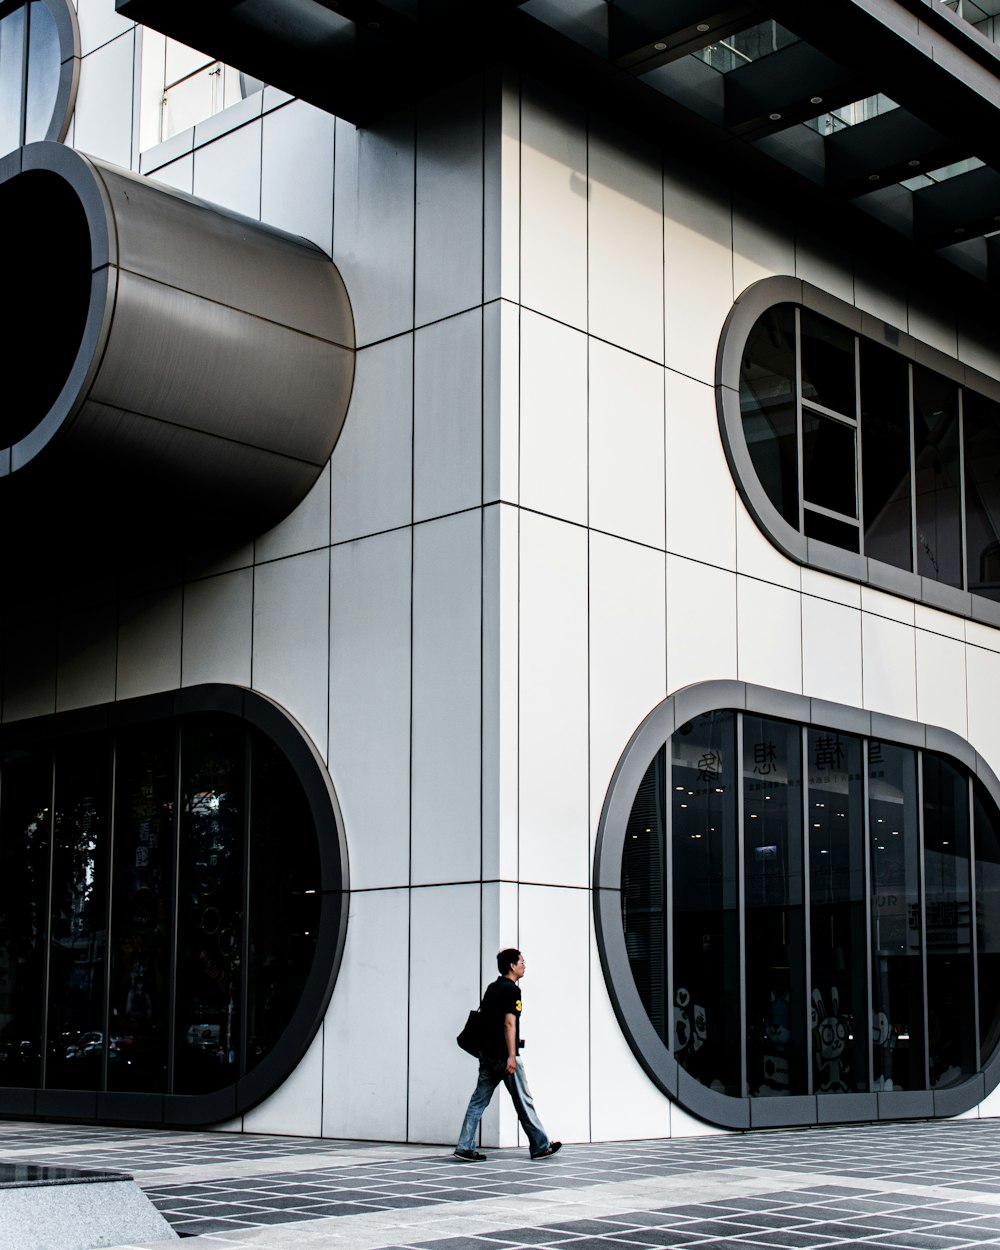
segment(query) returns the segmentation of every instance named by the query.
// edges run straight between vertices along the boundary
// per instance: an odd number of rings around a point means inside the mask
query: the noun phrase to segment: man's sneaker
[[[562,1145],[561,1141],[552,1141],[547,1148],[536,1154],[531,1156],[532,1160],[538,1160],[543,1159],[555,1154],[561,1149]]]
[[[455,1149],[454,1156],[458,1159],[464,1161],[485,1161],[487,1156],[475,1150],[465,1150]]]

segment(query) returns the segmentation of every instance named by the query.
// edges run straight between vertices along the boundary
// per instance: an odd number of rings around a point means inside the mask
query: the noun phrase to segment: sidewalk
[[[255,1136],[0,1123],[0,1155],[3,1159],[128,1170],[193,1250],[310,1250],[314,1248],[464,1250],[550,1246],[565,1250],[637,1250],[641,1247],[755,1247],[781,1250],[857,1246],[931,1250],[1000,1243],[1000,1121],[965,1120],[564,1147],[553,1159],[530,1163],[524,1150],[493,1151],[486,1163],[459,1163],[446,1148]]]

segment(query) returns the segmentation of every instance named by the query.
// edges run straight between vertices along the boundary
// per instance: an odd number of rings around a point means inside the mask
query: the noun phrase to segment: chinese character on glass
[[[839,736],[821,736],[816,739],[815,754],[815,765],[817,769],[838,769],[842,767],[844,755],[844,751],[841,745]]]
[[[753,773],[760,775],[768,775],[776,771],[776,749],[773,742],[754,744],[754,762]]]
[[[717,751],[711,750],[704,753],[698,761],[699,775],[698,780],[709,782],[718,780],[722,770],[722,761],[721,756]]]

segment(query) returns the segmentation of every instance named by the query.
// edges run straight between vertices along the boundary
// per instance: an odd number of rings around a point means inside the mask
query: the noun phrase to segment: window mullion
[[[967,591],[969,587],[968,555],[967,546],[966,483],[964,420],[964,388],[958,387],[958,430],[959,452],[959,511],[961,535],[961,581],[962,589]]]
[[[811,931],[811,906],[810,873],[811,865],[809,828],[808,727],[802,725],[800,737],[801,812],[802,860],[803,883],[802,888],[804,960],[804,1000],[803,1005],[806,1046],[805,1062],[807,1078],[806,1093],[811,1096],[815,1093],[814,1084],[813,1058],[811,1049],[812,975]]]
[[[863,809],[862,819],[866,947],[866,959],[868,994],[864,1017],[867,1024],[867,1090],[872,1091],[874,1076],[874,1040],[873,1036],[874,1010],[874,990],[873,929],[872,919],[873,903],[873,889],[871,865],[871,819],[869,790],[870,776],[869,738],[862,738],[862,766],[861,789]],[[860,1008],[855,1012],[856,1020],[862,1019]],[[905,820],[901,828],[905,835]]]
[[[917,531],[916,500],[916,462],[914,408],[914,387],[913,366],[911,362],[907,367],[908,387],[908,425],[910,449],[910,500],[911,522],[911,566],[915,576],[919,576],[919,557]]]
[[[856,422],[855,467],[856,510],[859,524],[859,553],[864,557],[865,551],[865,525],[862,480],[862,450],[860,352],[860,338],[855,334],[854,341],[855,390],[855,418]]]
[[[918,909],[920,928],[921,973],[922,989],[922,1035],[923,1089],[930,1090],[929,1065],[929,1013],[927,963],[926,876],[924,842],[924,783],[923,766],[924,752],[917,750],[917,812],[918,834]]]
[[[973,1009],[973,1039],[975,1055],[975,1072],[981,1069],[980,1025],[977,912],[974,784],[971,773],[968,780],[969,861],[970,946],[972,959]]]
[[[744,804],[743,748],[743,716],[737,713],[735,720],[736,755],[734,773],[736,792],[736,838],[738,906],[737,941],[738,945],[740,1046],[740,1091],[743,1098],[749,1097],[749,1085],[747,1067],[747,1041],[746,1034],[748,1025],[746,959],[746,934]]]
[[[801,341],[801,308],[795,307],[795,383],[797,470],[798,506],[798,527],[800,533],[805,534],[804,485],[804,446],[802,404],[802,364]]]

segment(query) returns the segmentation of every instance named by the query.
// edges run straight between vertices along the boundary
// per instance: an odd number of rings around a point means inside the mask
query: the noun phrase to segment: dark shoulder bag
[[[472,1009],[468,1014],[467,1021],[456,1039],[458,1046],[471,1055],[478,1058],[481,1053],[483,1024],[481,1009]]]

